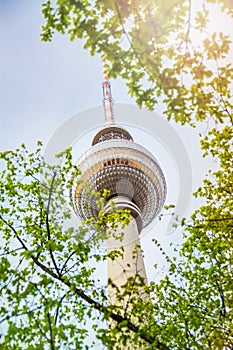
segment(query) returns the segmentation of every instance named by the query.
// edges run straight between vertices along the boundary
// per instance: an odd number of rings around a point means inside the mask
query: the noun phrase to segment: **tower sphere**
[[[81,183],[74,182],[71,191],[71,196],[75,212],[83,219],[91,217],[97,218],[98,214],[98,208],[96,204],[96,196],[91,194],[92,190],[102,193],[106,189],[110,191],[110,196],[106,200],[116,197],[124,197],[130,200],[139,210],[142,222],[142,226],[145,227],[156,217],[161,210],[165,200],[166,194],[166,182],[162,171],[157,161],[151,153],[143,147],[133,141],[132,137],[128,131],[121,127],[112,124],[98,131],[93,140],[91,148],[81,156],[77,164],[81,171],[80,179]],[[90,194],[87,195],[84,183],[89,183]]]

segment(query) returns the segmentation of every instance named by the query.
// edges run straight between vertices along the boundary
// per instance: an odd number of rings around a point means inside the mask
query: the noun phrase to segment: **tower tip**
[[[103,81],[102,85],[103,89],[103,103],[105,115],[105,121],[107,125],[116,123],[115,122],[115,121],[113,109],[113,100],[111,92],[111,85],[106,72],[106,60],[104,59],[102,59],[102,65]]]

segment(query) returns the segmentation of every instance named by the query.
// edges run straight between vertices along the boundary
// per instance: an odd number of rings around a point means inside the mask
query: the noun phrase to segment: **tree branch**
[[[49,337],[50,344],[50,348],[51,350],[55,350],[55,346],[53,338],[53,333],[50,314],[51,313],[47,312],[47,315],[49,326],[50,339]]]
[[[68,294],[70,293],[70,290],[64,294],[61,298],[57,307],[55,317],[55,322],[54,320],[55,326],[57,322],[60,309],[61,306],[64,299],[67,295]]]
[[[55,171],[54,173],[51,184],[49,192],[49,196],[48,201],[46,212],[46,226],[48,237],[49,242],[51,239],[50,227],[49,222],[49,216],[51,200],[52,196],[53,186],[57,173]],[[57,273],[60,275],[60,271],[59,270],[53,254],[53,252],[51,248],[49,248],[49,252],[54,266]]]
[[[61,282],[65,285],[71,290],[78,296],[85,301],[95,309],[101,313],[109,316],[113,320],[119,324],[123,322],[127,322],[127,328],[134,333],[140,334],[140,338],[146,342],[150,344],[154,344],[158,350],[171,350],[166,345],[162,343],[152,336],[143,331],[137,326],[130,321],[127,317],[123,317],[110,311],[108,307],[101,304],[89,296],[80,288],[78,288],[65,277],[67,276],[61,276],[60,273],[55,273],[52,269],[40,262],[38,258],[32,254],[30,257],[34,263],[46,273],[55,279]],[[0,215],[0,217],[4,222],[14,233],[16,237],[26,251],[30,251],[29,250],[26,245],[17,233],[16,229],[3,218]]]
[[[5,253],[0,254],[0,257],[8,255],[16,252],[23,249],[23,247],[19,247],[14,249],[13,250],[4,252]]]
[[[135,325],[126,318],[114,313],[115,312],[109,312],[108,307],[105,306],[101,304],[87,295],[82,289],[76,287],[68,280],[62,276],[56,274],[50,269],[46,266],[40,262],[33,256],[32,257],[33,261],[44,271],[54,278],[65,284],[65,285],[73,290],[75,294],[79,296],[80,297],[94,308],[100,312],[104,314],[108,314],[110,318],[118,323],[118,324],[124,321],[127,321],[127,328],[133,332],[136,333],[140,334],[140,338],[146,341],[147,343],[152,344],[156,344],[158,350],[170,350],[166,345],[158,341],[153,337],[140,330],[140,328]]]
[[[6,321],[12,318],[13,317],[17,317],[32,313],[33,313],[37,310],[40,310],[41,309],[41,305],[38,305],[38,306],[30,310],[20,312],[20,310],[17,314],[13,314],[13,313],[10,315],[8,315],[0,320],[0,324],[1,324]]]

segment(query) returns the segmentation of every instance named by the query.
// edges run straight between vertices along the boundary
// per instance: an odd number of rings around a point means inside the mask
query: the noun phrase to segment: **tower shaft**
[[[108,298],[110,304],[120,304],[117,302],[116,289],[111,284],[116,285],[121,293],[121,288],[127,281],[130,277],[135,279],[138,275],[146,282],[147,278],[143,257],[140,245],[140,240],[139,235],[142,228],[142,223],[139,208],[127,198],[119,195],[112,200],[117,209],[125,209],[130,211],[130,223],[124,227],[120,221],[118,227],[114,232],[114,237],[110,231],[109,233],[107,243],[107,249],[109,254],[114,250],[119,249],[120,254],[115,260],[108,259],[108,277],[111,281],[108,288]],[[108,202],[105,207],[105,216],[111,211],[111,207]],[[122,301],[121,306],[122,308],[126,307]],[[122,251],[119,247],[123,247]]]
[[[107,245],[108,255],[113,251],[118,250],[119,255],[113,260],[108,258],[108,299],[109,305],[113,305],[120,307],[122,315],[131,315],[132,310],[132,306],[135,300],[148,298],[142,286],[134,288],[136,284],[142,282],[147,283],[147,277],[139,237],[142,227],[142,222],[139,208],[127,198],[123,196],[114,197],[113,201],[117,209],[123,209],[130,210],[130,222],[127,226],[123,226],[121,222],[114,232],[114,236],[109,231]],[[141,343],[139,347],[135,345],[131,338],[129,337],[126,344],[124,344],[118,339],[112,350],[119,349],[126,349],[143,350],[144,348]],[[111,207],[108,202],[105,207],[105,216],[111,211]],[[116,328],[116,321],[110,321],[110,327]],[[121,241],[113,237],[121,237]],[[131,321],[133,320],[133,316],[131,316]]]

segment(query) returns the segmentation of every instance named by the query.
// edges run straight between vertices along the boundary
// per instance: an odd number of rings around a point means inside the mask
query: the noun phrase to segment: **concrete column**
[[[113,283],[119,287],[125,284],[128,278],[138,275],[142,276],[146,280],[146,272],[142,252],[140,248],[140,243],[139,235],[142,228],[142,224],[140,212],[137,206],[126,197],[122,196],[118,196],[113,199],[114,203],[118,209],[127,209],[131,212],[129,225],[128,225],[123,228],[120,223],[116,231],[114,232],[115,236],[124,237],[121,241],[113,237],[108,238],[107,245],[108,253],[123,246],[124,250],[121,257],[118,257],[114,260],[108,259],[108,278],[112,280]],[[115,304],[115,289],[109,286],[108,291],[108,295],[109,303]],[[107,203],[106,208],[106,214],[111,212],[111,205]],[[134,246],[139,246],[136,250]],[[121,306],[124,307],[124,302]]]

